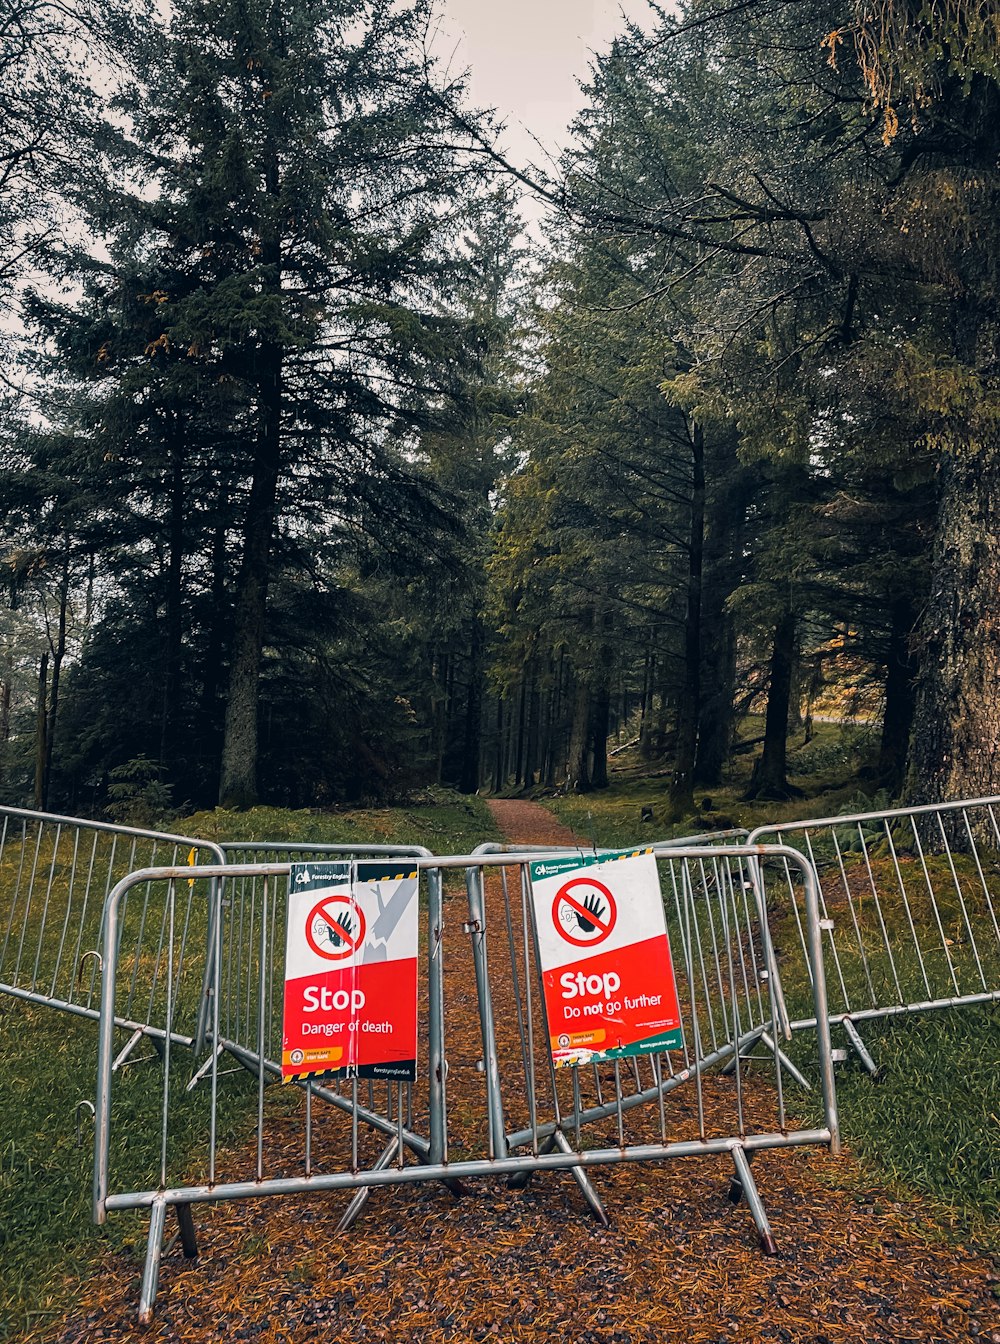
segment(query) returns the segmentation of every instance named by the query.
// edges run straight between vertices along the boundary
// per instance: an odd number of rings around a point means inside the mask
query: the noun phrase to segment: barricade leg
[[[761,1249],[768,1255],[777,1255],[777,1246],[761,1199],[752,1175],[746,1152],[741,1145],[734,1145],[732,1153],[736,1174],[730,1188],[730,1198],[735,1204],[741,1197],[745,1198],[750,1212],[758,1231]]]
[[[341,1233],[347,1232],[354,1225],[361,1213],[371,1193],[372,1187],[368,1186],[359,1189],[352,1199],[337,1225],[336,1232]],[[397,1137],[393,1137],[373,1165],[373,1170],[383,1170],[392,1165],[400,1150],[400,1144]]]
[[[152,1318],[157,1293],[162,1246],[167,1207],[166,1201],[162,1197],[154,1200],[150,1209],[150,1222],[146,1257],[140,1290],[139,1321],[143,1325],[149,1324]]]
[[[212,1072],[213,1064],[224,1054],[224,1046],[220,1044],[215,1046],[212,1052],[199,1067],[195,1072],[187,1085],[186,1090],[190,1093],[206,1077]]]
[[[880,1069],[874,1060],[850,1017],[846,1016],[841,1019],[841,1024],[850,1044],[856,1053],[866,1071],[874,1078],[879,1077]]]
[[[596,1191],[586,1172],[579,1166],[573,1166],[570,1170],[578,1184],[589,1207],[597,1220],[605,1227],[610,1226],[610,1220]],[[553,1136],[554,1146],[564,1153],[573,1153],[573,1148],[561,1130],[556,1130]]]
[[[785,1053],[778,1047],[769,1033],[761,1028],[752,1037],[745,1047],[740,1050],[739,1061],[748,1061],[755,1058],[754,1051],[758,1045],[763,1046],[796,1083],[806,1091],[812,1091],[811,1084]],[[737,1066],[737,1056],[734,1054],[721,1071],[724,1076],[732,1075]]]

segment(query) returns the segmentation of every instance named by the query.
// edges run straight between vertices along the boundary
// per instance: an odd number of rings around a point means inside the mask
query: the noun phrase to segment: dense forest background
[[[726,772],[739,719],[760,714],[753,796],[785,798],[787,731],[818,712],[861,712],[878,725],[875,784],[917,800],[996,792],[1000,780],[1000,16],[973,0],[692,1],[622,35],[594,65],[568,153],[548,174],[505,164],[492,115],[469,106],[463,83],[432,58],[433,6],[425,0],[181,0],[171,6],[0,0],[0,290],[5,305],[0,478],[0,786],[5,802],[94,814],[139,791],[164,806],[320,805],[395,797],[433,781],[470,791],[541,785],[584,791],[607,784],[609,746],[630,742],[661,768],[668,807],[679,818]],[[550,207],[543,245],[525,242],[516,202],[528,190]]]

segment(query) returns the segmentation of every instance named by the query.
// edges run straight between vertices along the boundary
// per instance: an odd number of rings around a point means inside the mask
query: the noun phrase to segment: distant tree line
[[[0,778],[5,799],[93,812],[130,787],[154,786],[177,805],[324,804],[395,796],[423,782],[499,790],[541,784],[585,791],[607,784],[609,744],[631,742],[661,767],[670,808],[680,818],[724,774],[741,714],[763,714],[751,793],[786,797],[788,725],[849,665],[880,708],[877,782],[917,799],[994,791],[1000,742],[1000,340],[1000,34],[995,16],[973,3],[754,0],[737,8],[695,0],[648,31],[629,26],[597,62],[559,173],[519,176],[552,206],[545,247],[527,250],[494,127],[429,53],[430,0],[177,0],[172,9],[0,2],[0,288],[12,313],[4,362],[0,638]]]

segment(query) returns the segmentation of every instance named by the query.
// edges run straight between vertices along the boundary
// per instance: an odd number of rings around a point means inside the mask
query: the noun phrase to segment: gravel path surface
[[[461,1199],[432,1184],[377,1190],[352,1233],[336,1234],[344,1196],[252,1201],[196,1211],[201,1256],[189,1263],[175,1250],[164,1259],[156,1318],[144,1338],[177,1341],[329,1339],[344,1344],[378,1341],[517,1341],[526,1344],[660,1344],[663,1340],[705,1344],[854,1344],[858,1341],[983,1341],[1000,1344],[1000,1277],[991,1258],[945,1241],[918,1200],[900,1200],[873,1185],[849,1157],[836,1161],[820,1151],[791,1150],[760,1155],[754,1167],[780,1249],[777,1258],[761,1255],[747,1210],[727,1203],[728,1167],[718,1158],[603,1169],[594,1176],[613,1223],[603,1230],[589,1217],[570,1175],[554,1173],[518,1192],[488,1181]],[[463,913],[457,893],[448,902],[445,972],[448,999],[449,1101],[456,1134],[481,1122],[484,1088],[475,1066],[481,1051],[467,939],[455,935]],[[108,1254],[101,1275],[86,1286],[73,1317],[43,1337],[69,1342],[134,1340],[140,1263],[123,1254]],[[511,841],[573,844],[573,835],[536,804],[510,801],[491,804],[498,824]],[[269,1138],[269,1153],[298,1155],[302,1129],[293,1114]],[[317,1143],[317,1163],[344,1138],[331,1132]],[[487,896],[493,914],[502,895],[494,877]],[[510,1020],[510,1002],[500,1001],[497,1012]]]

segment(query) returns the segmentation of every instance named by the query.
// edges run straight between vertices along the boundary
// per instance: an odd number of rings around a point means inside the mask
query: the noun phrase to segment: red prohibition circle
[[[575,946],[584,947],[598,946],[608,938],[614,929],[617,917],[617,904],[610,889],[594,878],[574,878],[559,889],[553,901],[552,918],[556,930],[563,939]],[[597,937],[576,937],[567,930],[559,915],[560,907],[564,902],[574,910],[578,918],[591,923],[601,934]],[[576,887],[585,887],[600,892],[607,901],[610,913],[601,921],[584,903],[569,894]]]
[[[365,940],[366,924],[363,910],[347,896],[332,895],[325,897],[311,910],[306,922],[305,930],[307,942],[314,953],[324,959],[332,961],[344,960],[352,956]],[[321,942],[315,937],[314,926],[319,920],[327,927],[327,942]],[[357,917],[358,926],[355,930],[353,916]],[[343,911],[336,907],[344,907]]]

